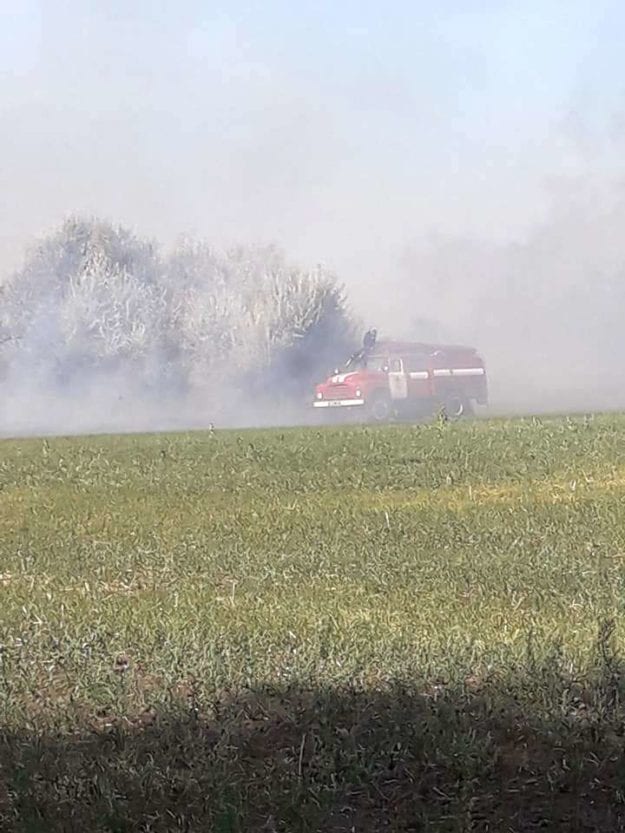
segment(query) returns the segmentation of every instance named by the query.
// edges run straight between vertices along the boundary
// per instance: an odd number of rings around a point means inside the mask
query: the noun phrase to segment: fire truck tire
[[[392,403],[390,397],[382,392],[373,395],[367,406],[367,416],[369,420],[378,423],[384,423],[390,420],[392,413]]]
[[[457,392],[450,392],[445,398],[443,402],[444,409],[449,419],[456,420],[471,415],[472,411],[471,402],[462,394]]]

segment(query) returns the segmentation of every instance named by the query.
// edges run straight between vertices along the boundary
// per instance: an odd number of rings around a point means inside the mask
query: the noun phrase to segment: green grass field
[[[372,428],[301,429],[1,442],[0,448],[0,831],[439,831],[625,830],[624,680],[625,596],[625,415]]]

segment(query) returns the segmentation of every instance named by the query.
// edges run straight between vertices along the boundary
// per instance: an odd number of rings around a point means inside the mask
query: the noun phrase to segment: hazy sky
[[[14,264],[24,243],[72,212],[91,212],[132,225],[136,230],[168,241],[181,232],[199,233],[217,243],[276,241],[302,262],[322,261],[332,266],[363,300],[383,297],[376,290],[403,247],[432,231],[504,238],[517,235],[546,212],[552,178],[595,169],[621,167],[625,80],[625,3],[573,0],[394,2],[339,0],[324,2],[212,2],[193,0],[0,0],[0,270]]]

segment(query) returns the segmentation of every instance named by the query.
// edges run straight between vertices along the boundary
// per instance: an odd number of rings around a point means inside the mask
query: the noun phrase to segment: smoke
[[[489,371],[492,412],[505,413],[610,409],[625,407],[625,333],[622,320],[625,303],[625,187],[618,181],[588,179],[560,184],[547,219],[536,225],[519,241],[501,244],[456,237],[437,237],[403,252],[397,289],[403,308],[412,311],[403,324],[404,334],[444,341],[464,341],[476,345],[485,357]]]
[[[168,251],[121,228],[96,220],[73,219],[30,249],[21,268],[3,288],[0,357],[3,396],[0,408],[0,431],[11,434],[192,429],[212,424],[235,427],[311,423],[310,394],[313,384],[350,351],[360,330],[333,275],[320,267],[307,271],[292,267],[276,247],[239,247],[226,252],[186,237]],[[466,342],[479,348],[487,363],[491,401],[487,414],[509,414],[625,408],[625,333],[621,319],[625,303],[625,188],[617,179],[586,176],[553,188],[549,214],[517,241],[505,242],[438,234],[398,252],[395,275],[387,288],[396,315],[384,323],[382,335],[436,342]],[[364,323],[380,324],[377,310],[370,308]],[[353,288],[349,301],[361,301]]]
[[[170,391],[159,396],[157,390],[150,393],[137,389],[136,378],[129,369],[114,372],[93,372],[69,383],[35,385],[32,379],[17,380],[13,376],[2,386],[3,396],[0,408],[0,435],[5,437],[60,436],[111,433],[127,433],[163,431],[184,431],[211,428],[235,428],[306,425],[313,423],[307,402],[276,396],[276,402],[254,400],[226,386],[213,390],[187,390],[175,397]]]
[[[66,433],[201,427],[211,423],[234,426],[307,421],[311,385],[351,343],[351,324],[342,291],[331,274],[320,267],[306,271],[293,266],[276,247],[242,247],[222,252],[201,241],[183,239],[169,252],[121,227],[96,219],[73,218],[31,248],[22,267],[2,289],[0,376],[2,395],[0,427],[4,433]]]
[[[348,309],[333,322],[332,304],[323,311],[329,326],[302,330],[308,310],[321,308],[310,290],[323,275],[345,283],[350,310],[385,336],[472,343],[488,363],[492,413],[622,407],[623,220],[622,8],[613,2],[551,4],[530,0],[521,11],[512,4],[336,4],[207,4],[92,3],[23,1],[8,8],[0,32],[0,278],[13,274],[4,292],[0,318],[1,429],[7,431],[142,429],[165,425],[246,424],[303,420],[310,385],[348,352],[355,337]],[[70,212],[111,217],[133,231],[121,236],[117,252],[95,247],[88,259],[70,246],[60,258],[56,231],[43,238],[44,259],[22,252],[43,229],[56,227]],[[275,280],[293,300],[283,341],[274,314],[280,307]],[[306,268],[294,269],[261,241],[273,241]],[[276,403],[272,393],[287,386],[288,396]],[[192,235],[192,241],[176,243],[178,230]]]

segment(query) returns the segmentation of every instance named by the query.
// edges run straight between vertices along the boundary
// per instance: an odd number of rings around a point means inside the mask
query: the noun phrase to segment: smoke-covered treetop
[[[29,250],[22,266],[3,287],[1,320],[3,372],[6,381],[27,375],[48,386],[80,384],[87,376],[124,371],[133,375],[135,389],[196,389],[217,384],[266,390],[267,385],[302,395],[317,373],[350,347],[352,332],[343,292],[333,275],[321,267],[306,270],[290,264],[283,252],[272,246],[259,247],[241,246],[224,252],[205,242],[186,238],[166,253],[156,242],[142,239],[129,230],[98,219],[72,218]]]

